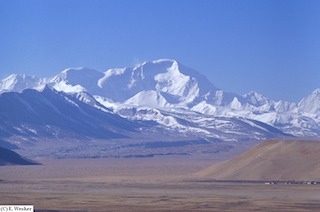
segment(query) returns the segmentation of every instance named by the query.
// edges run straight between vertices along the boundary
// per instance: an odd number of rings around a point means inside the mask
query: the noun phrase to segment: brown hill
[[[270,140],[262,143],[243,153],[239,156],[233,159],[211,166],[196,174],[202,177],[207,177],[219,180],[278,180],[283,181],[294,180],[299,181],[320,180],[320,141],[285,140]]]

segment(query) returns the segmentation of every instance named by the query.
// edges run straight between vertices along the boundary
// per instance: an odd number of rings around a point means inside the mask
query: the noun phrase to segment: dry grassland
[[[1,204],[34,204],[36,211],[300,211],[320,211],[320,185],[275,185],[253,184],[221,183],[199,180],[193,174],[212,164],[212,160],[182,156],[180,157],[166,157],[131,159],[60,160],[42,161],[46,164],[39,166],[14,166],[0,167],[0,176]]]

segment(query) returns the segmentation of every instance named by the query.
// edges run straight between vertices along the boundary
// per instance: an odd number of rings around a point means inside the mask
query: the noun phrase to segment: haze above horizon
[[[181,1],[177,0],[131,0],[67,0],[2,0],[0,6],[0,58],[0,79],[14,73],[22,73],[45,77],[52,76],[69,67],[86,66],[103,72],[110,68],[133,66],[141,62],[165,58],[175,59],[183,64],[196,70],[206,76],[216,86],[224,90],[242,94],[254,90],[274,100],[298,101],[320,86],[320,1],[274,0],[245,0],[241,1],[231,0],[226,1],[192,0]]]

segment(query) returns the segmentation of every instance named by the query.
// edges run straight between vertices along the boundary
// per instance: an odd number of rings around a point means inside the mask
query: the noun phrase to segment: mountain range
[[[116,68],[101,72],[86,67],[74,68],[69,68],[50,78],[40,78],[33,76],[14,74],[0,81],[0,137],[9,140],[13,137],[28,138],[89,138],[106,139],[127,138],[144,135],[154,137],[162,135],[168,139],[175,137],[204,139],[211,142],[220,141],[235,141],[258,140],[277,137],[316,137],[320,135],[320,89],[314,91],[298,103],[282,101],[273,101],[253,91],[243,95],[223,91],[212,84],[207,78],[196,71],[183,65],[176,60],[162,59],[143,63],[134,67]]]

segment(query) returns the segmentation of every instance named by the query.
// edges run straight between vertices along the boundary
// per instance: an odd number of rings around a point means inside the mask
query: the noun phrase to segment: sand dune
[[[245,152],[239,156],[233,159],[217,164],[213,165],[196,174],[202,177],[207,177],[219,180],[278,180],[282,181],[293,180],[299,181],[320,180],[320,141],[285,140],[270,140],[262,143]]]

